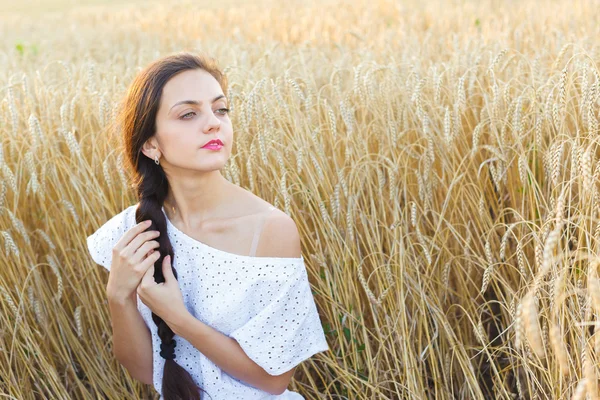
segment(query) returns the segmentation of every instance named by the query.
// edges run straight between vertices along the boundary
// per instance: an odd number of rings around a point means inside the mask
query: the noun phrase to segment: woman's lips
[[[203,149],[216,150],[220,150],[223,146],[218,144],[213,143],[202,147]]]

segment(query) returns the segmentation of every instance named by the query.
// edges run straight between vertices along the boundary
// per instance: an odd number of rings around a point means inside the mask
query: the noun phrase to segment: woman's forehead
[[[167,110],[178,101],[187,100],[194,100],[203,102],[210,101],[217,95],[222,93],[221,87],[216,79],[206,71],[197,69],[185,71],[178,74],[171,78],[165,85],[163,89],[162,100],[163,105],[167,107]]]

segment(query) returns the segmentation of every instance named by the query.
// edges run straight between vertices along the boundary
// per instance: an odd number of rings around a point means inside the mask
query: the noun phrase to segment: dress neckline
[[[168,225],[174,232],[185,240],[193,244],[203,247],[206,251],[215,253],[222,256],[248,260],[281,261],[295,262],[296,261],[304,261],[303,255],[301,253],[300,257],[278,257],[270,256],[262,257],[246,255],[242,255],[221,250],[211,246],[192,237],[177,228],[169,219],[164,209],[163,205],[161,209],[164,215]]]

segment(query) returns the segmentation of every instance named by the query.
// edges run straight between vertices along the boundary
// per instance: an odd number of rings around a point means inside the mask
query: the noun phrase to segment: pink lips
[[[218,150],[224,147],[218,144],[209,144],[211,145],[206,145],[201,148],[205,149],[214,150]]]
[[[223,147],[223,143],[218,139],[215,139],[210,141],[201,148],[212,150],[218,150],[222,148]]]

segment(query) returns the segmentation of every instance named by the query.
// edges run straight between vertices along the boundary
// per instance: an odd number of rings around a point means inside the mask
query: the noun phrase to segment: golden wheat
[[[18,2],[9,5],[13,12],[2,14],[3,49],[0,101],[0,236],[3,271],[0,276],[1,326],[10,327],[0,338],[0,374],[6,378],[2,391],[14,398],[96,398],[110,392],[150,399],[152,391],[134,385],[110,355],[110,325],[103,297],[105,273],[91,263],[82,238],[134,199],[115,121],[126,86],[143,66],[160,56],[181,49],[206,51],[218,58],[230,80],[229,100],[235,135],[234,154],[222,172],[227,179],[254,192],[292,216],[300,229],[311,283],[332,351],[304,363],[290,386],[310,398],[402,399],[413,398],[595,398],[600,350],[597,257],[600,247],[599,128],[600,74],[594,1],[554,2],[547,0],[497,4],[491,0],[467,1],[459,7],[437,0],[428,2],[354,1],[351,6],[337,0],[280,4],[271,0],[214,3],[181,1],[110,4],[95,0],[94,8],[55,0],[57,11],[50,14]]]

